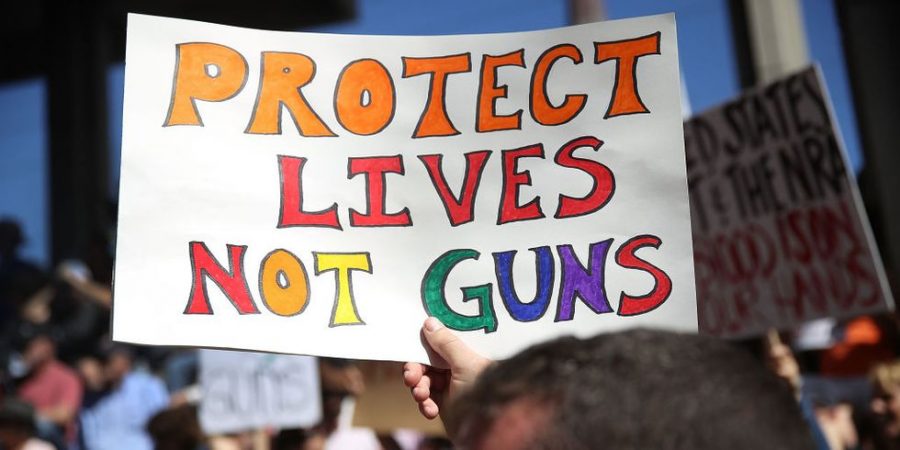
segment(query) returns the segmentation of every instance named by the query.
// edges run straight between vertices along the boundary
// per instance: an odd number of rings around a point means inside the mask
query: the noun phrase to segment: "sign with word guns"
[[[586,335],[634,326],[657,326],[696,331],[696,308],[674,17],[667,15],[524,33],[422,37],[358,36],[263,31],[130,14],[126,60],[124,122],[114,315],[114,339],[134,343],[220,347],[369,359],[429,361],[419,333],[426,316],[435,316],[472,346],[490,357],[504,357],[538,341],[566,334]]]

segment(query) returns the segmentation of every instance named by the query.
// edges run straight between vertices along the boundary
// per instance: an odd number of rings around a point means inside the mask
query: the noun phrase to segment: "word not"
[[[230,47],[211,42],[187,42],[176,45],[176,57],[172,93],[164,126],[185,125],[204,126],[195,102],[222,102],[233,98],[245,88],[250,66],[243,55]],[[281,134],[282,110],[287,109],[301,137],[337,137],[302,93],[303,89],[312,82],[316,74],[316,62],[310,57],[300,53],[264,51],[260,55],[258,91],[245,134]],[[357,135],[374,135],[385,129],[393,120],[398,102],[394,78],[384,64],[376,59],[365,58],[349,62],[341,71],[335,83],[332,106],[335,118],[344,130]],[[401,57],[403,68],[402,78],[425,76],[430,78],[427,98],[412,138],[460,135],[445,107],[449,76],[472,72],[471,53],[428,57]],[[638,94],[637,63],[641,57],[660,54],[660,32],[636,38],[593,44],[594,64],[616,62],[615,78],[611,83],[611,97],[604,118],[649,112]],[[529,112],[534,121],[544,126],[557,126],[571,121],[583,110],[588,98],[587,94],[567,94],[559,105],[552,104],[547,91],[548,79],[555,63],[566,58],[576,65],[583,62],[583,52],[574,44],[564,43],[549,48],[538,57],[532,70],[529,92]],[[497,101],[508,97],[508,85],[498,83],[498,69],[504,67],[526,68],[524,48],[501,55],[483,55],[479,72],[475,117],[475,131],[479,133],[521,129],[522,109],[508,115],[497,113]]]
[[[479,313],[473,316],[463,315],[451,309],[445,296],[445,286],[451,270],[464,260],[478,260],[480,253],[472,249],[455,249],[444,253],[431,264],[422,282],[421,293],[426,311],[452,329],[467,331],[482,329],[487,333],[496,331],[498,325],[493,300],[493,285],[485,284],[461,288],[464,302],[477,301]],[[576,299],[580,299],[593,313],[602,314],[613,312],[608,300],[605,284],[606,257],[614,239],[590,244],[587,266],[580,262],[571,245],[558,245],[556,249],[561,265],[561,279],[554,322],[569,321],[574,318]],[[502,302],[511,317],[518,322],[532,322],[544,316],[549,307],[555,282],[555,262],[550,246],[542,246],[530,250],[535,253],[536,295],[529,301],[522,301],[514,286],[512,269],[516,251],[509,251],[493,253],[496,277]],[[659,248],[662,242],[657,236],[641,235],[630,239],[620,246],[615,255],[615,262],[622,267],[644,271],[653,276],[654,286],[648,293],[639,296],[621,292],[617,314],[621,316],[636,316],[652,311],[664,303],[671,293],[673,283],[666,272],[636,255],[636,251],[645,247]]]
[[[385,210],[386,187],[386,173],[405,174],[403,155],[348,158],[348,179],[360,174],[366,178],[367,211],[361,212],[350,209],[350,227],[370,227],[411,226],[413,222],[408,207],[392,214]],[[592,190],[582,197],[573,197],[561,194],[554,218],[559,219],[586,215],[597,211],[609,202],[615,191],[614,173],[605,165],[594,160],[573,156],[574,151],[584,146],[598,152],[604,141],[590,136],[575,138],[562,146],[553,159],[558,166],[583,171],[593,179]],[[420,155],[418,159],[422,162],[441,201],[450,223],[454,227],[473,221],[475,200],[485,166],[492,152],[488,150],[471,152],[464,155],[466,162],[463,182],[458,195],[453,193],[443,173],[441,154]],[[324,210],[311,212],[303,210],[302,172],[307,158],[283,156],[278,157],[281,186],[281,195],[278,228],[297,227],[325,227],[342,229],[337,212],[337,202]],[[545,218],[541,205],[541,198],[537,196],[522,205],[519,199],[520,187],[532,184],[529,170],[518,171],[517,164],[521,158],[544,158],[544,146],[539,143],[515,149],[502,151],[502,186],[496,225],[519,221]]]
[[[187,306],[183,314],[213,314],[210,304],[205,279],[210,277],[240,314],[260,314],[251,294],[245,273],[243,259],[247,246],[227,244],[229,267],[227,271],[214,257],[203,242],[194,241],[189,243],[189,249],[192,271],[192,285]],[[280,316],[292,316],[300,314],[306,309],[310,296],[309,278],[303,262],[287,250],[276,249],[265,256],[260,264],[259,277],[259,291],[263,304],[273,313]],[[329,326],[364,324],[357,311],[352,288],[352,271],[373,272],[369,253],[313,253],[315,260],[315,275],[334,270],[336,287],[335,304]]]

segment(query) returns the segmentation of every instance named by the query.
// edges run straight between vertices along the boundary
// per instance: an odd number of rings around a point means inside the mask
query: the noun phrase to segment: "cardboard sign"
[[[733,101],[693,118],[684,125],[693,222],[698,301],[701,331],[719,336],[740,337],[761,333],[769,327],[786,328],[814,318],[851,316],[884,310],[892,303],[881,263],[843,147],[832,118],[831,105],[816,69],[808,69],[747,93]]]
[[[202,428],[206,434],[236,433],[266,427],[289,428],[300,428],[313,426],[321,420],[322,414],[318,367],[316,358],[304,356],[281,355],[201,349],[199,383],[202,389],[199,417]]]
[[[423,37],[357,36],[261,31],[131,14],[128,31],[119,225],[115,284],[114,339],[131,343],[223,347],[368,359],[429,361],[419,335],[425,317],[435,316],[483,354],[499,359],[539,341],[566,334],[588,335],[632,326],[659,326],[696,331],[696,310],[674,17],[668,15],[525,33]]]

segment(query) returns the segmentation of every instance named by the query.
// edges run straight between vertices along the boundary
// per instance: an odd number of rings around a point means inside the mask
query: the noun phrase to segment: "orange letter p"
[[[227,100],[235,96],[243,87],[247,80],[248,68],[246,60],[236,51],[228,47],[212,43],[184,43],[176,45],[176,65],[171,100],[164,126],[181,125],[203,125],[195,104],[196,100],[217,102]]]

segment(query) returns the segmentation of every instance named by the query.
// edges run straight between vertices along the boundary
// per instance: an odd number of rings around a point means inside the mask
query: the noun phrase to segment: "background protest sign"
[[[737,337],[759,334],[769,327],[786,328],[814,318],[851,316],[884,310],[893,304],[856,185],[832,119],[830,103],[816,68],[810,68],[757,89],[684,123],[693,224],[700,331],[715,335]]]
[[[564,334],[588,335],[637,325],[696,330],[696,310],[674,17],[667,15],[524,33],[427,37],[355,36],[261,31],[131,14],[128,29],[113,333],[116,340],[147,344],[209,346],[370,359],[429,361],[419,335],[425,317],[435,315],[481,353],[500,359],[533,343]]]
[[[296,428],[313,426],[321,420],[322,412],[317,360],[313,357],[215,350],[201,350],[200,355],[200,365],[199,384],[202,388],[199,418],[204,432],[209,435],[241,432],[265,427]]]

